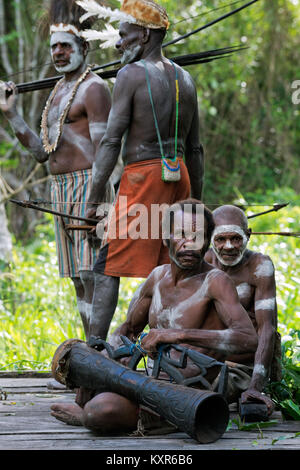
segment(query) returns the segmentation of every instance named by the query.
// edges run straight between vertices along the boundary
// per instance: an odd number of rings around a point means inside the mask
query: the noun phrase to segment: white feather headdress
[[[136,23],[136,19],[133,17],[117,9],[113,11],[111,8],[100,5],[94,0],[79,0],[75,2],[81,7],[81,8],[87,12],[80,17],[80,22],[84,22],[85,20],[92,16],[96,16],[100,19],[107,19],[106,29],[101,31],[95,30],[84,30],[82,33],[82,37],[88,41],[99,40],[101,41],[100,47],[103,48],[114,47],[120,36],[118,30],[113,27],[110,23],[118,21],[119,22],[125,22]]]
[[[88,12],[80,17],[80,22],[84,21],[91,16],[98,16],[99,19],[107,19],[110,23],[116,21],[123,21],[125,22],[136,23],[136,19],[132,16],[125,13],[117,9],[113,11],[111,8],[100,5],[94,0],[78,0],[76,3]]]
[[[120,37],[119,35],[119,31],[109,24],[106,25],[106,30],[99,31],[95,30],[84,30],[81,34],[82,37],[87,41],[99,40],[102,42],[99,47],[104,48],[115,47],[116,42],[118,41]]]

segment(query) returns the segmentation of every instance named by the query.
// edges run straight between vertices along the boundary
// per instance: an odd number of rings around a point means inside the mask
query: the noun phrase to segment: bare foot
[[[51,415],[57,419],[67,424],[75,426],[82,426],[82,419],[83,411],[81,407],[74,403],[68,404],[53,404],[50,409],[52,410]]]

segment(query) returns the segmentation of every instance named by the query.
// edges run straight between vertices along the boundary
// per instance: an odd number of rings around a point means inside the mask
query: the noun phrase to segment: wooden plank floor
[[[296,432],[300,432],[300,421],[283,421],[280,412],[275,412],[271,419],[278,421],[270,427],[248,431],[240,431],[234,423],[217,442],[207,445],[199,444],[184,433],[175,433],[161,436],[131,437],[124,435],[115,437],[109,436],[96,436],[86,429],[81,427],[67,425],[55,419],[50,413],[51,404],[59,401],[70,402],[74,401],[74,394],[70,391],[49,391],[46,386],[48,378],[11,378],[1,376],[0,381],[0,450],[108,450],[112,451],[133,450],[173,450],[178,451],[219,450],[300,450],[300,437],[295,437]],[[232,414],[232,419],[236,415]]]

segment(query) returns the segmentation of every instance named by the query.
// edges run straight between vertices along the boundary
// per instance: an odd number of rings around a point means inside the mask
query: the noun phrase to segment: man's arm
[[[12,82],[7,82],[2,90],[0,104],[0,108],[10,124],[16,136],[20,142],[34,157],[40,164],[48,160],[49,156],[44,150],[41,139],[32,131],[21,116],[17,113],[17,96],[18,94],[16,85]]]
[[[189,175],[191,184],[191,189],[192,197],[201,200],[202,196],[202,192],[204,172],[204,155],[203,148],[200,142],[199,129],[199,116],[197,98],[197,94],[196,89],[194,90],[195,96],[195,109],[192,123],[190,131],[186,141],[185,160]]]
[[[84,100],[88,123],[90,136],[94,149],[94,157],[93,161],[95,161],[97,150],[106,131],[108,118],[111,107],[111,98],[109,88],[103,80],[103,83],[99,82],[94,82],[85,90]]]
[[[93,171],[93,182],[89,199],[89,203],[94,203],[102,200],[105,186],[117,162],[121,147],[122,138],[124,133],[129,126],[130,121],[133,93],[133,88],[131,82],[130,73],[127,66],[118,73],[113,92],[112,107],[109,116],[106,130],[97,153]]]
[[[264,263],[269,263],[270,270],[265,271],[266,276],[260,276],[255,278],[256,283],[254,304],[255,312],[255,317],[258,329],[258,346],[255,355],[254,364],[254,368],[251,381],[249,387],[242,395],[242,402],[255,399],[265,402],[271,412],[274,406],[266,396],[261,394],[269,377],[274,350],[274,346],[277,320],[276,287],[273,265],[269,257],[263,256],[260,263],[256,266],[256,272],[264,274],[264,269],[260,269]]]
[[[234,285],[230,278],[220,271],[218,275],[212,279],[207,294],[214,303],[218,314],[225,327],[223,330],[187,329],[152,329],[142,342],[142,347],[150,352],[155,352],[159,343],[175,343],[179,344],[184,343],[203,348],[211,349],[226,355],[235,353],[240,354],[246,352],[255,352],[257,345],[257,336],[254,328],[246,312],[239,302],[238,296]]]

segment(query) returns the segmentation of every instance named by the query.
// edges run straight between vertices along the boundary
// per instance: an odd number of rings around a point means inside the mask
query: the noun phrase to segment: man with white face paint
[[[39,163],[49,162],[49,168],[52,176],[51,187],[51,197],[54,210],[77,216],[84,216],[87,201],[92,181],[92,169],[95,159],[96,150],[104,134],[111,105],[111,98],[108,86],[100,77],[92,72],[86,61],[88,50],[88,44],[81,36],[81,30],[91,26],[90,22],[80,24],[79,19],[84,11],[72,0],[58,1],[51,1],[48,15],[50,31],[50,52],[56,72],[63,75],[50,95],[43,113],[40,136],[36,135],[17,112],[17,89],[15,83],[7,82],[5,90],[7,98],[0,106],[19,140]],[[87,338],[89,334],[89,323],[94,285],[93,267],[98,255],[97,247],[91,247],[82,231],[66,232],[64,223],[71,223],[71,220],[55,217],[55,230],[60,277],[69,277],[73,280],[76,292],[78,306]],[[103,200],[112,202],[114,194],[112,184],[109,180],[104,189]]]
[[[247,245],[251,232],[248,228],[248,220],[244,212],[235,206],[227,205],[217,208],[213,213],[215,227],[212,237],[210,249],[207,253],[205,258],[207,262],[227,273],[233,281],[236,287],[240,301],[247,312],[257,332],[259,340],[256,354],[233,355],[227,358],[230,367],[229,393],[236,401],[241,394],[241,404],[251,402],[266,403],[270,415],[274,409],[274,405],[271,399],[263,393],[269,379],[278,380],[279,364],[277,358],[280,351],[280,340],[277,330],[277,316],[275,276],[273,263],[268,256],[247,249]]]

